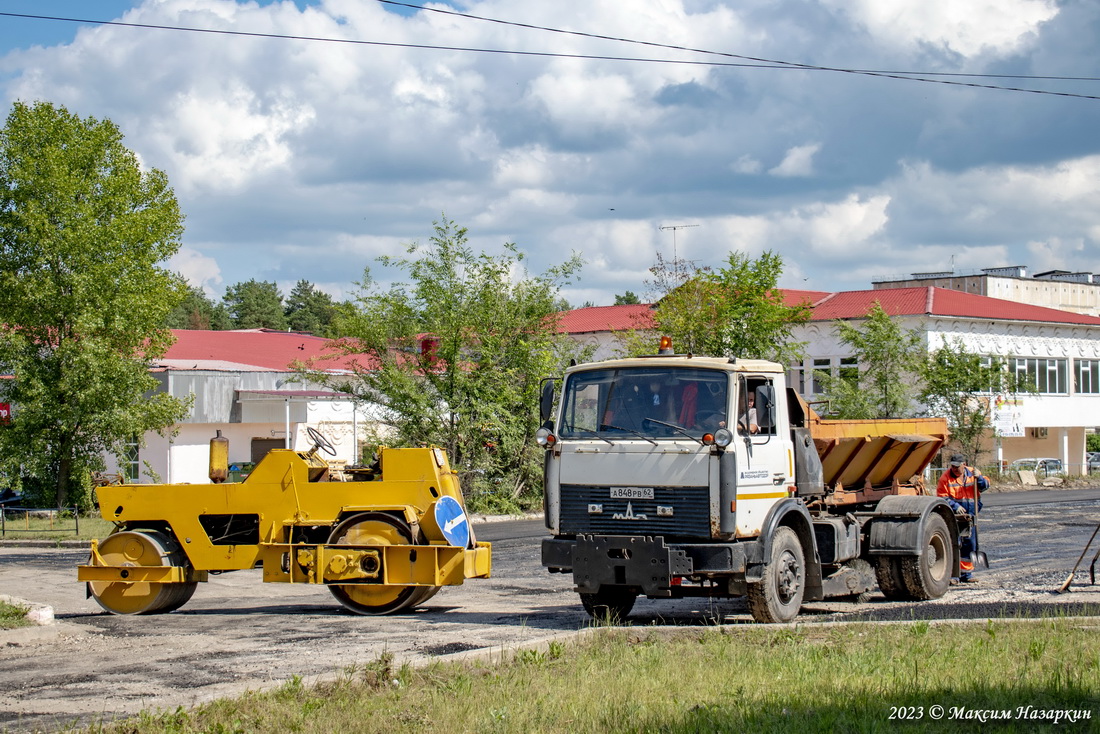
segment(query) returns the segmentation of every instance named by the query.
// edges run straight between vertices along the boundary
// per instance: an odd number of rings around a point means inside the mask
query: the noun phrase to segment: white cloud
[[[718,266],[730,251],[779,251],[800,288],[868,288],[870,275],[943,266],[952,256],[969,267],[1019,263],[1100,272],[1100,105],[1086,101],[800,71],[555,59],[179,33],[104,26],[85,28],[56,46],[11,52],[0,58],[0,90],[7,99],[46,99],[117,123],[144,164],[166,171],[187,217],[186,250],[174,260],[189,279],[208,288],[254,277],[289,284],[302,277],[337,293],[380,254],[400,254],[402,243],[427,239],[441,214],[470,229],[471,245],[491,251],[510,240],[528,253],[531,270],[540,273],[576,249],[589,261],[569,298],[607,303],[626,289],[641,294],[656,252],[672,255],[672,235],[657,228],[663,223],[699,223],[677,235],[677,255]],[[526,3],[474,0],[462,9],[478,15],[765,58],[864,68],[932,67],[942,71],[1001,71],[1007,66],[1031,73],[1078,73],[1094,61],[1100,4],[1026,0],[893,0],[746,0],[734,4],[670,0],[636,6],[605,0]],[[126,15],[125,21],[401,43],[736,62],[731,58],[553,34],[425,12],[402,16],[361,0],[259,3],[228,0],[147,0]]]
[[[967,56],[973,56],[984,51],[1005,54],[1015,51],[1046,22],[1059,13],[1055,0],[891,0],[824,0],[824,4],[849,15],[883,43],[910,46],[928,44]]]
[[[797,221],[805,227],[811,243],[827,251],[860,251],[864,249],[868,240],[886,227],[889,219],[885,211],[891,200],[888,195],[877,195],[865,200],[852,193],[843,201],[838,203],[813,205],[799,212]]]
[[[220,287],[223,283],[220,267],[215,259],[190,247],[182,246],[167,264],[170,269],[180,274],[192,286],[202,288],[208,296],[220,296]]]
[[[781,177],[807,177],[813,175],[813,158],[821,148],[821,144],[807,144],[809,145],[796,146],[789,149],[781,163],[768,171],[770,175]]]
[[[731,164],[730,169],[737,173],[744,174],[758,174],[762,169],[762,165],[760,161],[747,154],[741,156]]]

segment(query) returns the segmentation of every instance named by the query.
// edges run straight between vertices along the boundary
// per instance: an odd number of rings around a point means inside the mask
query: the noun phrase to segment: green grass
[[[425,668],[396,667],[389,656],[344,672],[339,680],[308,688],[298,678],[271,692],[218,701],[192,711],[150,712],[133,721],[92,727],[96,733],[195,732],[326,732],[541,732],[828,732],[951,731],[981,729],[974,712],[1007,711],[1012,719],[984,725],[999,732],[1100,731],[1100,627],[1090,619],[1052,618],[1034,622],[1003,620],[957,625],[910,624],[783,628],[752,626],[665,630],[646,628],[605,629],[577,647],[552,644],[547,652],[524,651],[507,663],[434,664]],[[1093,719],[1071,724],[1020,718],[1020,706],[1036,711],[1059,710],[1090,711]],[[890,719],[897,707],[908,707],[909,720]],[[932,706],[943,706],[942,719],[932,719]]]
[[[0,600],[0,629],[11,629],[22,627],[30,626],[31,622],[26,617],[30,609],[23,605],[14,605]]]
[[[26,513],[10,510],[5,512],[5,531],[2,540],[88,540],[94,538],[105,538],[114,528],[114,524],[99,517],[81,517],[78,524],[69,512],[49,517],[43,517],[33,513]],[[79,524],[79,532],[75,531]]]

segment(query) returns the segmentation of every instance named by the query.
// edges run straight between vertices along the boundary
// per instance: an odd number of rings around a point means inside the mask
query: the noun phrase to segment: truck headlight
[[[730,430],[726,428],[721,428],[714,432],[714,444],[720,447],[724,448],[728,446],[732,443],[734,436]]]
[[[545,427],[542,427],[537,430],[535,437],[538,445],[548,448],[552,447],[556,443],[557,439],[550,429]]]

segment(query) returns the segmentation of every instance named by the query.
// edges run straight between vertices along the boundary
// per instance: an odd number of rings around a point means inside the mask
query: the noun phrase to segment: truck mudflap
[[[948,504],[942,498],[927,496],[888,496],[879,501],[869,522],[868,551],[869,555],[890,556],[906,556],[919,555],[923,549],[922,540],[926,523],[933,513],[938,514],[945,521],[952,538],[958,538],[961,529],[958,520]]]

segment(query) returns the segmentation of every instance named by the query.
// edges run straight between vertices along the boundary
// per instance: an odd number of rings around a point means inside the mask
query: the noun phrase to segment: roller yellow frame
[[[92,541],[90,560],[78,568],[78,579],[87,583],[89,595],[108,611],[119,614],[168,612],[184,604],[210,573],[262,567],[264,582],[324,584],[347,609],[360,614],[383,614],[408,609],[428,600],[444,586],[461,584],[466,578],[487,578],[491,571],[491,547],[474,539],[457,478],[442,448],[382,449],[374,467],[349,469],[349,480],[337,479],[317,450],[334,453],[330,442],[311,429],[315,444],[310,451],[272,450],[243,482],[161,485],[128,484],[101,486],[97,491],[102,517],[116,524],[116,531],[101,542]]]

